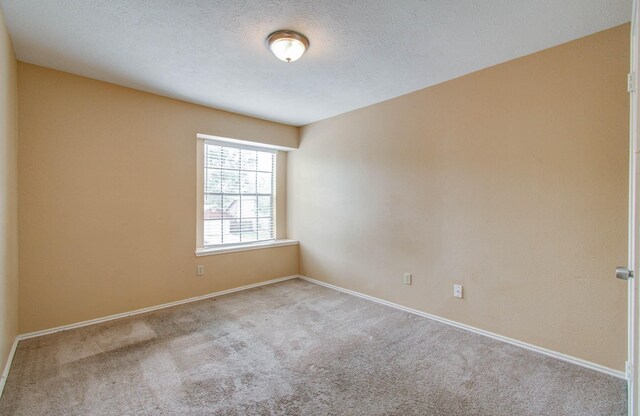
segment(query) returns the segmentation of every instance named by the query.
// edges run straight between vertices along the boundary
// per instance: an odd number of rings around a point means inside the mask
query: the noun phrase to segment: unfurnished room
[[[388,0],[0,0],[0,416],[110,415],[640,416],[640,284],[636,284],[640,245],[638,98],[638,0],[484,0],[480,1]]]

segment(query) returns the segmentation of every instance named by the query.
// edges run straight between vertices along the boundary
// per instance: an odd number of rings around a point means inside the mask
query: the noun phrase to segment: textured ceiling
[[[631,0],[292,0],[0,0],[18,58],[23,61],[213,107],[295,125],[302,125],[423,88],[443,81],[624,23],[631,18]],[[309,38],[311,45],[306,55],[295,63],[287,64],[276,59],[265,46],[265,37],[275,29],[299,30]]]

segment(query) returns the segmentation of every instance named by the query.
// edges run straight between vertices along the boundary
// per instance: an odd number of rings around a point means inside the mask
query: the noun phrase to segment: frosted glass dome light
[[[277,58],[285,62],[292,62],[298,60],[305,52],[309,45],[308,39],[300,33],[288,30],[281,30],[270,34],[267,39],[267,44],[269,48]]]

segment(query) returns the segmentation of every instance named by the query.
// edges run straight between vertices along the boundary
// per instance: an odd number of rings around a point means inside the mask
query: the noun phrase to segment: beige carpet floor
[[[0,404],[0,415],[409,415],[454,416],[597,415],[610,416],[626,414],[624,381],[493,340],[297,279],[125,319],[64,332],[20,342]]]

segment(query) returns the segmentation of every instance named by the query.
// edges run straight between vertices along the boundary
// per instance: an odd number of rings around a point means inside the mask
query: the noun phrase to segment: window
[[[206,140],[203,151],[204,159],[202,211],[202,243],[205,247],[230,245],[275,240],[275,185],[276,151],[267,149]]]

